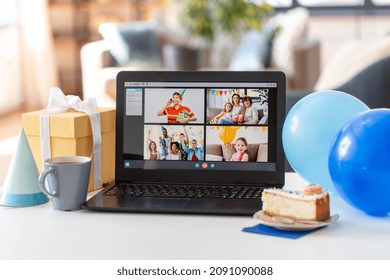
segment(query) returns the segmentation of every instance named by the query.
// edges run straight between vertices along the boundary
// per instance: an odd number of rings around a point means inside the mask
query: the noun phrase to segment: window
[[[3,26],[12,25],[16,24],[17,14],[17,6],[15,1],[11,0],[1,0],[0,3],[0,27]]]
[[[265,2],[274,7],[280,7],[278,8],[287,7],[292,7],[292,0],[268,0]]]
[[[316,7],[320,6],[323,7],[328,7],[347,6],[360,6],[364,4],[364,0],[298,0],[298,3],[304,6],[311,7]]]
[[[285,10],[301,6],[306,7],[310,10],[315,11],[325,11],[334,10],[339,8],[344,11],[351,11],[362,10],[363,12],[368,11],[371,13],[374,11],[378,11],[389,10],[390,6],[390,0],[266,0],[264,1],[272,6],[277,10]]]
[[[381,5],[385,5],[390,6],[390,0],[372,0],[372,2],[376,5],[380,6]]]

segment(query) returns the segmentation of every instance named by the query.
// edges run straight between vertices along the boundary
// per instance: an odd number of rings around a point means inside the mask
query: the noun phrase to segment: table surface
[[[390,259],[390,221],[388,217],[371,217],[349,206],[337,196],[331,196],[331,211],[340,214],[340,220],[320,230],[295,240],[242,232],[243,229],[260,223],[252,217],[203,215],[142,214],[96,212],[85,210],[69,212],[54,211],[50,202],[39,206],[16,208],[0,206],[0,236],[2,241],[0,245],[0,259],[111,259],[115,260],[126,259],[170,259],[266,259],[270,260],[287,259]],[[303,185],[306,183],[295,173],[286,173],[286,187],[290,188]]]

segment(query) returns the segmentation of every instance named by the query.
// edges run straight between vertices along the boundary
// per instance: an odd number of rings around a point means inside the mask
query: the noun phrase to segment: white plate
[[[262,224],[276,228],[280,230],[291,231],[305,231],[310,230],[329,225],[339,219],[339,215],[335,213],[331,214],[330,218],[328,220],[319,222],[315,221],[295,221],[291,219],[280,217],[272,217],[266,214],[261,211],[259,211],[254,214],[254,218],[260,221]]]

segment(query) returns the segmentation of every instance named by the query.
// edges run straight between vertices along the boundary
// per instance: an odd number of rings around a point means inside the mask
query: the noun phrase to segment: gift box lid
[[[50,115],[50,137],[73,138],[79,138],[92,135],[92,131],[90,121],[88,115],[84,113],[73,110],[63,113]],[[23,126],[27,135],[36,136],[40,136],[40,116],[43,112],[42,110],[22,114],[22,120]],[[102,133],[113,131],[115,130],[115,109],[111,108],[98,108],[98,112],[100,112],[101,128]]]

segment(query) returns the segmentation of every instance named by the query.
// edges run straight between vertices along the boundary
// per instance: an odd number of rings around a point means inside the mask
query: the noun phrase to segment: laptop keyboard
[[[260,199],[264,187],[252,186],[239,187],[235,186],[214,186],[192,185],[178,185],[144,184],[118,184],[103,195],[108,196],[125,196],[148,197],[167,197],[190,198],[209,198],[232,199]]]

